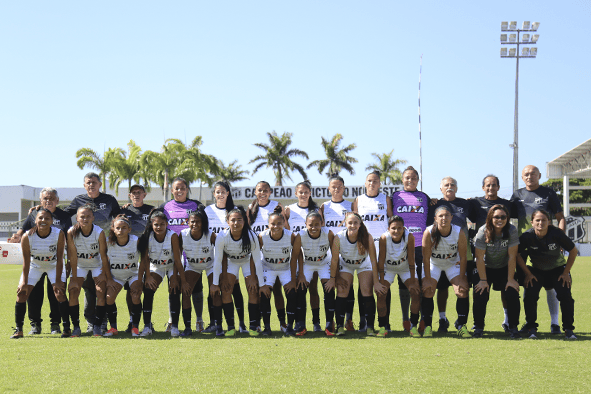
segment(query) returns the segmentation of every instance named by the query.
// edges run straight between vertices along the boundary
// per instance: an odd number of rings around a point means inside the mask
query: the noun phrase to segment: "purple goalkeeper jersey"
[[[415,238],[415,247],[419,247],[422,246],[422,235],[427,226],[427,221],[429,209],[429,203],[430,199],[428,195],[420,191],[411,192],[402,190],[394,193],[392,197],[393,209],[393,213],[403,218],[405,226],[408,230]]]
[[[158,207],[163,209],[165,214],[168,219],[168,228],[179,235],[182,230],[188,227],[188,218],[190,213],[197,210],[197,208],[201,203],[195,200],[188,199],[182,203],[174,200],[171,200]]]

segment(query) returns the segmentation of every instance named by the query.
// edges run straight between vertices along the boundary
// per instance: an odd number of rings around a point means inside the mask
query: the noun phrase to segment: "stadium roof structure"
[[[591,178],[591,138],[576,147],[547,163],[547,178],[563,178],[563,190],[564,188],[563,198],[564,212],[565,216],[570,216],[570,207],[574,207],[591,208],[591,203],[569,203],[570,190],[591,190],[591,186],[572,186],[568,183],[570,178]]]

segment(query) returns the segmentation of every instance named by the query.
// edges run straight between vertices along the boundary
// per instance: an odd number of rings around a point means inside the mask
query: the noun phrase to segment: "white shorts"
[[[442,270],[441,268],[434,265],[430,262],[430,271],[431,277],[437,281],[439,281],[442,271],[444,271],[449,281],[456,277],[460,275],[460,265],[458,264],[446,269]],[[425,276],[423,268],[422,277],[423,279]]]
[[[330,261],[328,264],[318,265],[304,265],[303,272],[307,282],[309,282],[312,280],[314,272],[318,272],[319,279],[330,279]]]
[[[237,279],[240,270],[242,267],[242,273],[245,278],[251,275],[250,265],[250,261],[247,263],[238,264],[228,261],[227,266],[227,271],[228,273],[234,275]]]
[[[277,271],[263,268],[263,276],[264,284],[273,287],[278,277],[282,287],[289,283],[292,279],[290,270],[285,270]]]
[[[397,274],[399,276],[403,283],[412,277],[411,276],[410,271],[405,272],[401,273],[397,273],[389,271],[385,271],[384,279],[390,283],[391,284],[392,284]]]
[[[31,267],[31,265],[29,269],[28,280],[27,285],[35,286],[39,281],[43,273],[47,273],[48,278],[50,283],[54,284],[56,280],[56,268],[50,268],[46,269]],[[66,281],[65,266],[62,271],[61,279],[62,283]],[[18,283],[23,282],[23,276],[22,273]]]
[[[357,274],[368,271],[372,270],[371,260],[370,262],[369,257],[368,257],[360,264],[348,264],[344,263],[342,259],[339,259],[339,271],[348,273],[354,276],[355,270],[357,270]]]
[[[173,275],[174,269],[174,268],[172,264],[167,266],[156,266],[151,264],[150,267],[150,272],[159,275],[162,279],[166,276],[170,277]]]
[[[102,272],[102,267],[94,268],[84,268],[78,267],[77,270],[77,278],[86,278],[89,272],[91,272],[92,277],[95,278],[99,276]]]
[[[185,267],[185,271],[190,271],[195,272],[201,274],[205,271],[207,277],[208,276],[212,273],[213,273],[213,265],[194,266],[195,265],[187,264]]]
[[[131,286],[134,282],[138,280],[138,275],[136,274],[125,280],[119,279],[115,277],[113,277],[113,280],[117,283],[123,286],[127,283]]]

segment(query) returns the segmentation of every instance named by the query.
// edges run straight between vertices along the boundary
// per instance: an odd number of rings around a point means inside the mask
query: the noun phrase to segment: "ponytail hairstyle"
[[[408,171],[414,172],[416,174],[417,178],[417,180],[420,180],[419,174],[417,170],[412,166],[408,166],[407,168],[403,170],[402,174],[403,174]]]
[[[205,206],[201,204],[199,204],[199,205],[195,211],[193,211],[189,214],[188,219],[192,217],[197,217],[201,219],[201,222],[202,234],[207,235],[209,234],[209,223],[207,214],[205,212]]]
[[[381,182],[381,172],[379,170],[375,170],[367,174],[366,178],[366,180],[368,176],[374,174],[372,175],[376,175],[380,180]]]
[[[213,189],[214,191],[217,186],[223,187],[228,193],[229,193],[227,197],[225,209],[226,209],[226,213],[230,212],[234,207],[234,203],[230,186],[226,181],[219,181],[214,184]]]
[[[431,234],[432,244],[432,249],[436,249],[440,241],[442,236],[439,228],[436,221],[434,221]],[[444,210],[448,212],[451,216],[451,213],[448,207],[444,205],[441,205],[435,210],[434,215],[435,217],[440,210]]]
[[[392,215],[394,216],[389,217],[388,222],[388,228],[394,222],[400,222],[404,228],[404,219],[401,217],[397,215]],[[402,240],[405,240],[405,232],[403,232],[402,236]]]
[[[552,223],[552,219],[550,215],[546,210],[542,209],[538,209],[534,211],[531,216],[531,222],[533,222],[534,218],[537,213],[540,213],[546,216],[549,222],[548,228],[549,227],[555,227]]]
[[[128,217],[124,214],[118,214],[111,222],[110,229],[108,239],[108,243],[111,245],[115,245],[117,241],[117,238],[114,231],[115,229],[115,223],[118,221],[123,221],[129,225],[131,231],[132,226],[131,222]]]
[[[339,176],[338,172],[336,172],[329,175],[329,183],[333,180],[337,180],[343,183],[343,187],[345,184],[344,179],[340,176]]]
[[[301,186],[306,187],[310,191],[310,195],[308,199],[308,207],[307,205],[308,212],[315,211],[319,209],[318,205],[313,201],[311,193],[312,191],[311,187],[311,183],[307,180],[304,180],[304,181],[297,184],[295,188],[297,191],[297,188]]]
[[[502,230],[502,239],[509,239],[510,215],[505,205],[497,204],[489,209],[486,220],[485,225],[485,240],[487,244],[493,242],[495,238],[495,231],[493,225],[493,217],[496,211],[500,211],[504,212],[507,217],[505,225]]]
[[[364,254],[368,252],[369,248],[369,240],[368,242],[369,233],[360,215],[357,213],[350,211],[345,215],[345,222],[347,219],[347,217],[352,215],[358,218],[360,222],[360,226],[358,231],[357,242],[357,246],[359,254]]]
[[[244,224],[241,234],[241,240],[242,252],[248,253],[252,250],[251,242],[256,242],[256,236],[253,231],[252,231],[248,222],[247,213],[242,205],[238,205],[228,212],[226,216],[226,222],[230,215],[234,213],[238,213],[242,216]]]
[[[321,214],[316,210],[317,211],[309,211],[309,212],[306,216],[305,220],[307,223],[308,218],[319,218],[322,224],[323,227],[325,223],[323,218]]]
[[[94,212],[96,209],[96,205],[93,203],[86,203],[78,208],[77,210],[77,214],[81,211],[86,209],[91,211],[93,214],[93,218],[94,216]],[[80,223],[77,222],[73,227],[72,225],[72,234],[73,238],[75,238],[79,236],[82,230],[81,227]],[[85,177],[88,178],[90,177]]]
[[[259,199],[255,198],[250,205],[250,207],[248,211],[248,218],[250,221],[250,223],[254,223],[258,215],[259,207],[258,200]],[[271,190],[271,187],[269,183],[265,181],[260,181],[255,185],[255,189],[260,183],[267,185]],[[228,211],[229,215],[230,211]]]
[[[270,221],[272,216],[278,216],[282,219],[283,223],[285,221],[285,217],[283,215],[283,210],[282,206],[278,204],[274,209],[273,212],[270,213],[268,219]]]
[[[37,212],[35,217],[37,217],[40,213],[45,212],[47,212],[53,220],[53,216],[52,212],[45,208],[40,208]],[[28,235],[30,236],[36,233],[38,229],[38,227],[36,224],[28,231]]]
[[[168,220],[162,208],[154,208],[150,213],[148,219],[147,225],[139,239],[138,244],[138,249],[143,257],[148,252],[149,240],[150,236],[153,231],[152,220],[156,218],[162,218],[168,225]]]

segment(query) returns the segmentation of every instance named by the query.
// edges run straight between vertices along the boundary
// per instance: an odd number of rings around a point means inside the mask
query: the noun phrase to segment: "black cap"
[[[130,191],[129,189],[130,193],[132,192],[134,188],[138,188],[142,189],[142,191],[146,192],[146,191],[143,185],[138,184],[134,184],[136,185],[131,186]]]

